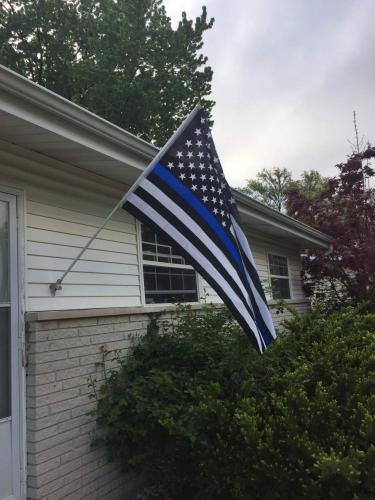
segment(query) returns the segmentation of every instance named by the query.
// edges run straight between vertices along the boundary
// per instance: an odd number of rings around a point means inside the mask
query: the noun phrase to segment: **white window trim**
[[[137,241],[139,260],[139,272],[140,278],[141,298],[141,302],[143,306],[152,307],[159,307],[165,305],[173,305],[173,303],[161,303],[150,304],[146,303],[146,297],[144,280],[144,276],[143,265],[149,265],[157,267],[163,267],[179,269],[185,269],[194,270],[196,278],[197,292],[197,301],[191,302],[184,302],[183,305],[194,305],[202,303],[201,290],[201,278],[199,274],[191,265],[185,264],[178,264],[154,261],[148,261],[143,259],[142,242],[142,234],[141,227],[142,223],[138,220],[136,220],[137,232]]]
[[[12,359],[17,365],[12,375],[18,387],[18,396],[16,406],[18,410],[17,421],[17,425],[19,432],[15,440],[14,446],[18,448],[19,452],[18,457],[13,459],[14,475],[13,479],[15,490],[21,499],[26,499],[26,466],[27,462],[26,435],[26,384],[25,369],[26,363],[24,314],[27,305],[26,300],[26,286],[25,282],[26,270],[26,247],[25,242],[26,238],[25,231],[26,210],[25,195],[25,191],[23,190],[0,184],[0,192],[6,195],[13,195],[16,199],[16,243],[17,247],[16,266],[16,272],[18,289],[14,292],[17,298],[14,297],[18,310],[17,327],[14,328],[18,330],[18,360]],[[12,391],[12,397],[16,396]]]
[[[281,299],[288,301],[294,299],[291,276],[290,273],[290,266],[288,254],[283,251],[277,250],[269,249],[266,251],[267,261],[267,267],[268,275],[271,297],[272,300],[280,300],[274,298],[272,291],[271,278],[275,278],[288,279],[290,295],[290,298],[286,299]],[[286,258],[287,264],[288,275],[286,276],[272,274],[270,268],[269,255],[279,256]]]

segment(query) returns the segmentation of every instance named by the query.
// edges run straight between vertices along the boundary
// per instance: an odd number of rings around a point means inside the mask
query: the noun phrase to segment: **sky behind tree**
[[[214,71],[213,97],[216,101],[213,115],[215,122],[213,131],[215,141],[227,178],[231,185],[245,185],[245,178],[253,178],[262,168],[287,167],[296,178],[303,170],[316,169],[326,176],[336,174],[335,164],[345,160],[351,149],[347,139],[354,140],[352,113],[356,109],[360,133],[374,143],[375,89],[375,31],[373,27],[375,4],[373,0],[234,0],[165,0],[166,9],[176,23],[184,9],[190,19],[199,14],[204,3],[207,7],[209,16],[215,17],[215,26],[205,36],[204,50]]]

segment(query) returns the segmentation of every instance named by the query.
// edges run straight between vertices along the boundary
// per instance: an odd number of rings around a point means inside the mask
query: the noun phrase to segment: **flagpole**
[[[154,167],[159,161],[170,146],[174,140],[176,136],[182,133],[194,118],[196,114],[202,107],[199,101],[190,114],[185,119],[164,146],[164,147],[160,149],[158,153],[149,164],[137,180],[130,188],[112,210],[101,225],[81,250],[77,256],[62,275],[56,282],[49,285],[50,292],[52,296],[55,296],[57,291],[62,290],[62,283],[64,279],[91,244],[96,238],[100,232],[105,226],[117,210],[125,203],[128,196],[135,191],[141,181]]]

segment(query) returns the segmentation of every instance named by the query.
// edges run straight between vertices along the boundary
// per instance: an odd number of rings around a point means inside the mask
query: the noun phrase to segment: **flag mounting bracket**
[[[60,279],[59,278],[56,282],[49,285],[50,292],[52,296],[55,296],[57,291],[62,290],[62,280]]]
[[[55,297],[57,292],[62,290],[62,283],[66,276],[88,248],[100,232],[118,209],[122,207],[130,193],[135,190],[143,177],[157,164],[176,136],[185,129],[193,118],[197,110],[201,108],[201,104],[199,102],[193,110],[163,147],[154,158],[144,171],[143,173],[126,193],[112,210],[100,226],[82,249],[63,274],[57,281],[49,285],[50,292],[53,297]]]

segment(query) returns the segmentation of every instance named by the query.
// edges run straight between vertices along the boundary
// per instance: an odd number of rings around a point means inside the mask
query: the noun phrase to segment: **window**
[[[147,304],[160,303],[193,302],[198,302],[197,280],[196,273],[190,266],[186,264],[184,259],[172,245],[161,236],[142,224],[142,249],[145,296]]]
[[[272,254],[268,254],[268,259],[270,275],[272,295],[273,299],[290,299],[291,297],[289,280],[288,265],[287,258],[283,256]]]

